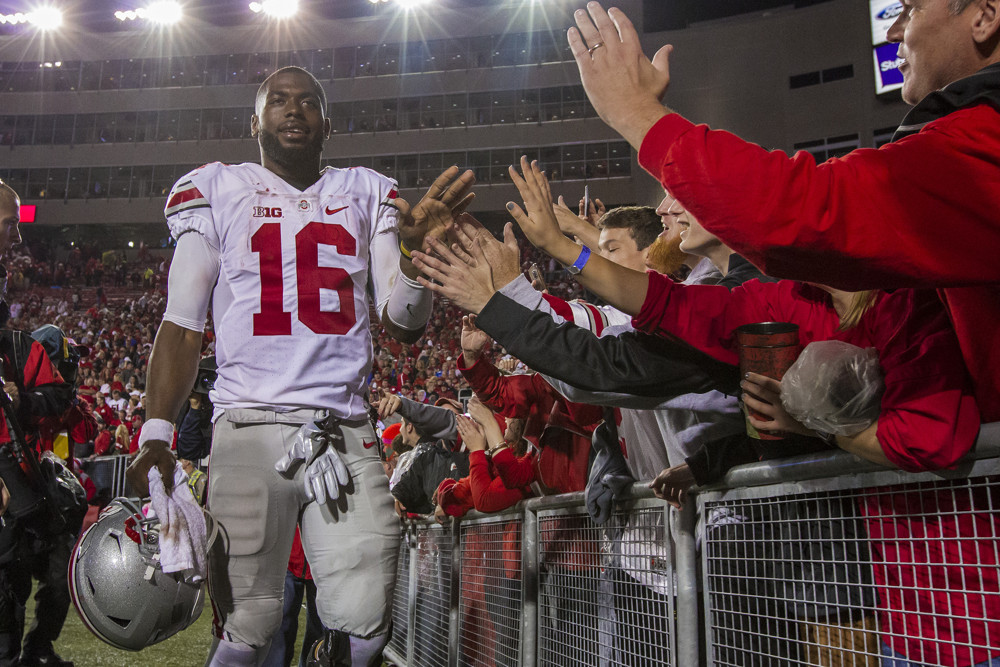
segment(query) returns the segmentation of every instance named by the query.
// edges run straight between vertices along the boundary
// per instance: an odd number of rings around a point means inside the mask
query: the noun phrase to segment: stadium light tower
[[[262,13],[273,18],[282,19],[290,18],[298,12],[299,6],[298,0],[263,0],[260,2],[250,2],[249,7],[254,13]]]
[[[63,16],[61,11],[53,7],[41,7],[29,12],[19,12],[11,14],[0,14],[0,25],[7,24],[14,25],[27,23],[32,25],[41,30],[50,30],[55,29],[61,26],[63,21]]]
[[[183,16],[183,9],[179,3],[171,0],[164,0],[151,3],[148,7],[143,7],[132,10],[121,10],[115,12],[115,17],[121,21],[141,19],[164,25],[171,25],[180,21]]]

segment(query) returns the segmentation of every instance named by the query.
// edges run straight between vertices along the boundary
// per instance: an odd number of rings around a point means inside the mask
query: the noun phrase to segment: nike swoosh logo
[[[345,209],[349,208],[349,206],[343,206],[343,207],[332,209],[328,207],[325,208],[325,215],[333,215]]]
[[[363,446],[365,449],[369,449],[375,446],[376,445],[376,441],[363,441]]]

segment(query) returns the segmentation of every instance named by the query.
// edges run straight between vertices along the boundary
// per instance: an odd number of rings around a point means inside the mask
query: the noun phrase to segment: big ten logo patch
[[[254,206],[253,209],[253,217],[258,218],[280,218],[283,216],[281,207]]]

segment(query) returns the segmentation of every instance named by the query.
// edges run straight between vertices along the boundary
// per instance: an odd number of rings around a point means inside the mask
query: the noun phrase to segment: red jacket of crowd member
[[[485,359],[480,359],[470,367],[466,366],[464,355],[459,358],[459,368],[482,402],[503,416],[525,419],[524,437],[540,450],[534,460],[537,478],[546,492],[563,493],[583,490],[586,485],[592,432],[602,420],[603,412],[600,407],[567,401],[537,374],[502,376],[494,365]]]
[[[443,480],[437,490],[438,503],[449,516],[460,517],[472,509],[487,513],[498,512],[511,507],[521,500],[531,496],[530,482],[518,488],[507,488],[486,452],[480,450],[469,452],[470,475],[459,480],[447,479]]]
[[[68,436],[68,459],[71,460],[75,457],[74,448],[75,443],[85,443],[94,439],[98,431],[98,427],[96,419],[88,404],[83,401],[79,401],[59,417],[49,417],[41,419],[38,424],[38,446],[40,451],[52,451],[54,444],[54,440],[59,433],[66,431]]]
[[[119,424],[116,413],[105,401],[99,405],[95,406],[94,411],[105,423],[109,428],[113,428]]]
[[[27,391],[48,385],[63,384],[64,381],[49,359],[42,345],[32,340],[27,358],[22,369],[14,369],[9,359],[4,354],[3,361],[3,378],[10,378],[23,376],[23,390]],[[29,418],[25,422],[24,407],[25,400],[22,396],[19,418],[23,421],[19,424],[25,429],[36,427],[40,420],[36,418]],[[8,442],[10,438],[5,419],[0,419],[0,442]]]
[[[96,402],[95,394],[99,391],[99,386],[96,386],[88,380],[80,384],[77,388],[77,397],[86,402],[93,407]]]
[[[99,432],[95,437],[94,456],[101,456],[113,454],[113,451],[108,452],[112,445],[113,440],[111,432],[106,429]]]
[[[792,157],[751,144],[730,133],[695,124],[674,113],[662,118],[647,132],[638,155],[640,164],[680,200],[705,228],[768,275],[830,285],[847,291],[871,288],[936,287],[951,319],[985,421],[1000,421],[1000,348],[996,343],[1000,320],[995,252],[1000,234],[996,212],[1000,204],[999,173],[992,158],[1000,142],[996,107],[982,100],[926,124],[919,132],[874,150],[865,148],[819,164],[804,150]],[[942,243],[936,225],[914,226],[915,215],[926,221],[949,220],[949,243]],[[871,211],[878,211],[878,224],[871,224]],[[976,188],[970,192],[971,174],[975,174]]]
[[[886,457],[901,469],[915,471],[950,468],[972,448],[980,426],[980,415],[956,337],[941,302],[931,290],[901,290],[878,294],[874,304],[853,328],[839,330],[840,320],[828,295],[816,286],[790,281],[764,283],[754,280],[732,290],[708,285],[679,285],[655,273],[650,273],[649,291],[640,313],[632,320],[637,330],[675,336],[719,360],[736,365],[738,361],[734,331],[743,324],[768,321],[797,323],[801,345],[824,340],[839,340],[864,348],[876,348],[885,385],[876,437]]]

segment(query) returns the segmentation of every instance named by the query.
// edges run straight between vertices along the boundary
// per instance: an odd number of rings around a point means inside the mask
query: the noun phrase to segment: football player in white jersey
[[[194,381],[210,300],[217,340],[218,378],[211,396],[216,409],[207,506],[223,530],[210,555],[209,587],[216,619],[210,665],[256,665],[262,659],[281,619],[284,575],[296,523],[318,588],[318,610],[326,628],[348,634],[353,665],[379,664],[388,629],[400,532],[365,407],[365,383],[372,361],[368,298],[372,298],[384,329],[404,343],[418,340],[432,308],[431,292],[420,286],[408,252],[423,247],[425,234],[438,234],[471,201],[472,171],[446,170],[413,209],[397,196],[395,182],[369,169],[320,169],[322,149],[331,129],[323,86],[304,69],[288,67],[275,72],[260,86],[250,127],[261,148],[261,164],[205,165],[178,180],[164,210],[177,244],[169,279],[168,305],[150,357],[146,423],[140,438],[141,450],[129,469],[129,480],[138,492],[146,493],[148,473],[155,466],[166,480],[173,480],[174,458],[169,449],[175,419]]]

